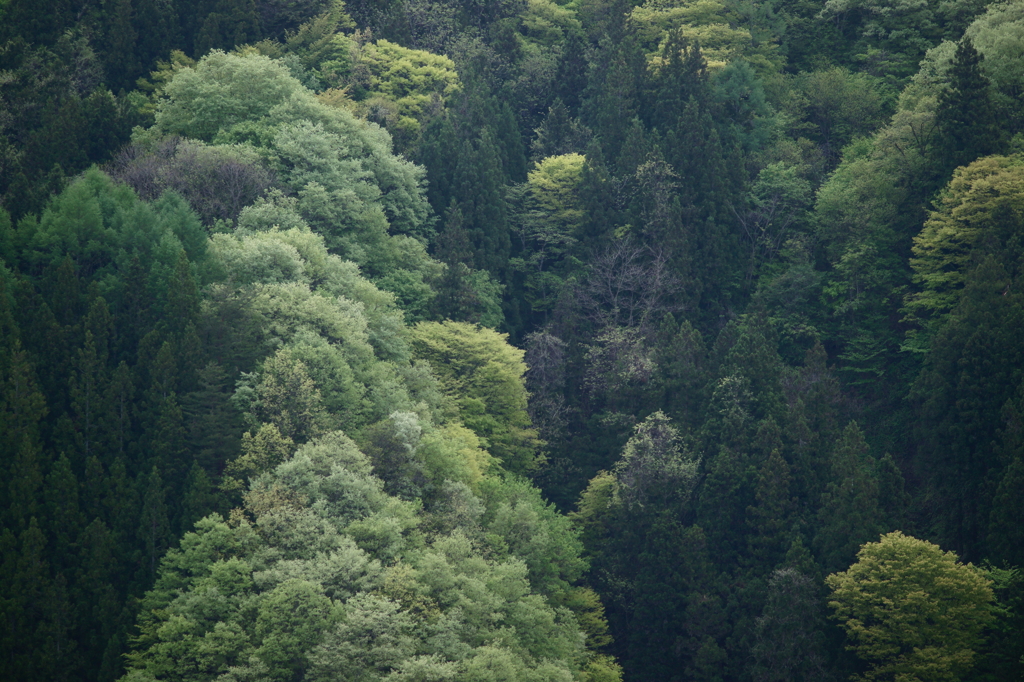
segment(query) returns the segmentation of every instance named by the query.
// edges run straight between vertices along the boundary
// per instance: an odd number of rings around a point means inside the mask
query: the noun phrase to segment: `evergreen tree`
[[[103,52],[108,84],[114,89],[127,89],[134,85],[135,79],[142,75],[137,56],[136,10],[133,6],[133,0],[116,0],[104,8]]]
[[[554,82],[556,89],[556,97],[562,101],[567,108],[570,115],[579,113],[582,101],[581,97],[587,87],[587,76],[588,66],[586,56],[586,47],[585,36],[577,31],[570,31],[566,37],[562,50]]]
[[[757,682],[806,682],[830,678],[824,650],[824,601],[820,585],[812,577],[791,566],[774,570],[768,584],[768,592],[762,614],[756,621],[755,644],[752,650],[753,659],[749,675]]]
[[[864,441],[862,432],[855,422],[851,422],[844,431],[832,454],[830,481],[822,497],[814,542],[821,565],[827,570],[836,570],[850,564],[858,548],[882,530],[883,516],[878,504],[878,485],[867,460],[867,445]]]
[[[791,482],[790,469],[778,450],[774,450],[760,469],[755,494],[756,504],[748,509],[747,523],[749,528],[748,540],[750,565],[755,572],[761,572],[780,563],[791,543],[790,538],[794,501],[790,492]]]
[[[214,49],[230,49],[236,46],[257,41],[261,36],[260,18],[254,0],[217,0],[211,12],[204,17],[195,38],[194,54],[197,58]]]
[[[938,127],[941,134],[939,145],[946,176],[956,167],[966,165],[977,158],[997,152],[1000,146],[1000,134],[998,124],[998,113],[992,98],[990,82],[983,72],[981,65],[983,58],[974,47],[970,38],[964,37],[959,42],[950,71],[948,87],[941,93],[936,111]]]
[[[174,47],[182,45],[176,8],[173,0],[134,0],[134,13],[137,53],[142,70],[147,71],[156,65],[157,59],[165,59]]]
[[[141,507],[137,521],[137,536],[142,546],[140,569],[145,583],[151,584],[155,578],[158,562],[169,545],[171,538],[170,520],[166,503],[166,489],[156,464],[148,474],[139,476],[138,484],[141,491]]]
[[[68,457],[62,454],[52,466],[45,479],[44,494],[48,535],[54,548],[55,566],[56,571],[73,571],[76,544],[79,534],[86,524],[86,520],[80,509],[80,484]]]
[[[646,72],[646,59],[635,40],[628,39],[619,44],[604,46],[589,84],[591,90],[583,107],[582,119],[600,140],[605,153],[612,159],[616,159],[624,140],[625,131],[622,122],[630,120],[639,113],[639,102]]]

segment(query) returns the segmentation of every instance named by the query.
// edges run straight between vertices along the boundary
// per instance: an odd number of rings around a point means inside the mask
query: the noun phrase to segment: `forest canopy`
[[[1018,0],[763,2],[732,0],[7,0],[0,3],[0,613],[2,680],[354,680],[400,682],[564,682],[864,680],[1010,680],[1024,677],[1024,515],[1024,367],[1021,271],[1024,248],[1024,2]]]

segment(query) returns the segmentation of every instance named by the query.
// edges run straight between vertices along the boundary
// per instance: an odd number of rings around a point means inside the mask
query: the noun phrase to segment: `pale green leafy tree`
[[[720,67],[735,59],[743,59],[758,67],[774,68],[779,59],[777,47],[772,41],[757,41],[748,28],[738,26],[739,17],[729,5],[715,0],[648,0],[639,6],[633,8],[628,14],[629,21],[643,45],[647,48],[652,65],[659,66],[661,47],[667,40],[670,33],[677,32],[690,42],[697,44],[711,67]]]
[[[955,682],[972,667],[975,651],[981,642],[983,629],[993,620],[992,604],[994,597],[988,578],[971,564],[960,564],[955,553],[942,551],[938,546],[896,531],[882,536],[879,542],[865,544],[858,554],[858,561],[846,571],[828,576],[825,582],[831,590],[829,605],[851,641],[847,646],[870,666],[861,680],[895,680],[899,682]]]
[[[530,562],[503,548],[502,532],[512,546],[530,540],[514,536],[522,524],[491,524],[488,554],[459,530],[426,538],[419,532],[422,506],[386,495],[366,456],[342,432],[332,432],[300,447],[292,457],[253,479],[242,507],[226,522],[215,515],[201,521],[164,558],[157,584],[143,599],[137,637],[125,681],[343,680],[377,682],[467,680],[620,681],[617,665],[584,649],[584,636],[571,609],[553,605],[532,586]],[[557,535],[559,528],[541,514],[531,520],[535,534]],[[523,497],[524,491],[493,479],[490,494]],[[562,541],[559,546],[579,559],[579,546]]]
[[[932,211],[922,230],[914,239],[913,256],[910,261],[918,291],[908,296],[907,306],[911,319],[924,323],[942,321],[958,301],[971,268],[979,261],[977,248],[1003,243],[1012,236],[1024,215],[1024,155],[996,156],[983,158],[956,170],[951,181],[936,203],[936,210]]]
[[[422,120],[434,101],[440,106],[450,97],[461,91],[462,86],[454,63],[449,57],[406,47],[383,39],[353,46],[353,76],[358,88],[365,90],[364,101],[355,105],[356,113],[367,114],[377,98],[381,98],[395,107],[397,115],[396,127],[407,132],[418,132]]]
[[[526,370],[523,351],[509,344],[506,334],[464,323],[448,321],[443,323],[423,322],[412,328],[411,341],[415,356],[429,362],[446,390],[457,402],[462,422],[486,442],[488,451],[507,469],[516,472],[527,472],[538,464],[538,450],[541,444],[527,412],[528,395],[523,378]]]

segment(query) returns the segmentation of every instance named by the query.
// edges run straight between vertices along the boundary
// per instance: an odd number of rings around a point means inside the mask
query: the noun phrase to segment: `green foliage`
[[[648,45],[660,47],[665,44],[671,34],[677,33],[690,43],[699,44],[700,50],[712,65],[721,66],[734,59],[743,59],[762,68],[776,68],[778,59],[774,43],[753,40],[750,28],[734,26],[735,10],[725,3],[709,0],[690,3],[649,0],[629,12],[629,21],[635,27],[638,37]],[[651,63],[656,69],[659,61],[656,57]]]
[[[429,109],[444,106],[445,101],[461,90],[461,84],[453,62],[447,57],[409,48],[382,39],[375,42],[359,45],[353,50],[351,94],[358,104],[355,111],[365,115],[385,103],[395,107],[396,121],[388,121],[388,127],[394,135],[415,138],[419,132],[422,121],[427,117]]]
[[[490,452],[508,471],[525,474],[538,465],[540,443],[526,410],[528,397],[523,379],[526,367],[523,361],[523,352],[508,344],[506,335],[468,324],[448,321],[443,323],[423,322],[413,327],[411,342],[415,355],[429,362],[447,391],[457,402],[462,421],[481,438]]]
[[[996,120],[996,109],[992,101],[990,84],[981,67],[982,58],[966,36],[958,45],[948,74],[949,82],[948,88],[940,94],[936,111],[936,120],[943,135],[940,153],[948,168],[962,166],[979,157],[996,152],[1001,145],[1000,134]]]
[[[626,444],[621,457],[614,469],[618,486],[619,498],[628,506],[643,506],[651,498],[677,496],[686,501],[695,486],[700,459],[687,456],[681,451],[678,432],[664,414],[659,411],[651,415],[636,427],[635,433]]]
[[[1010,679],[1019,676],[1022,374],[1018,165],[1024,123],[1020,1],[781,0],[777,2],[649,0],[123,0],[40,3],[0,0],[0,482],[0,653],[11,678],[109,682],[121,677],[131,634],[138,634],[125,679],[320,680],[792,680],[841,678],[899,658],[932,666],[899,674],[909,679]],[[822,618],[822,573],[848,567],[859,544],[895,527],[937,540],[989,568],[999,601],[985,637],[948,656],[921,643],[860,665]],[[941,618],[907,628],[905,642],[935,630]]]
[[[426,542],[417,532],[417,506],[388,497],[370,471],[369,461],[339,432],[299,448],[295,455],[255,480],[245,498],[245,506],[227,523],[215,515],[201,521],[164,560],[156,586],[146,597],[128,679],[206,679],[211,675],[249,676],[256,674],[273,679],[331,679],[342,670],[348,679],[450,679],[457,673],[468,679],[485,671],[508,670],[513,679],[569,679],[589,658],[583,647],[583,637],[569,611],[551,607],[530,588],[531,550],[519,543],[540,541],[535,532],[520,537],[501,519],[513,511],[539,502],[528,486],[513,490],[499,484],[493,489],[499,502],[489,533],[510,543],[497,560],[482,558],[478,548],[459,531]],[[550,565],[551,552],[579,550],[554,537],[543,561],[537,557],[537,570]],[[533,531],[556,528],[557,515],[552,510],[534,518]]]
[[[982,631],[992,620],[991,604],[993,595],[989,580],[970,564],[960,565],[955,554],[942,551],[937,545],[895,532],[882,536],[878,542],[864,544],[858,555],[858,561],[847,571],[831,575],[825,580],[832,592],[829,604],[851,641],[850,648],[870,666],[863,678],[870,680],[885,678],[955,680],[970,669]]]
[[[908,296],[908,309],[914,317],[935,326],[943,321],[959,299],[969,271],[982,257],[982,253],[996,251],[1014,237],[1012,225],[1018,222],[1022,209],[1024,165],[1020,156],[1003,157],[995,156],[981,159],[956,171],[921,232],[914,240],[914,257],[910,262],[920,291]]]

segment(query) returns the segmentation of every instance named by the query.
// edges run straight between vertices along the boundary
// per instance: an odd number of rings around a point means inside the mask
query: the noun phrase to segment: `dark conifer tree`
[[[698,45],[692,45],[678,32],[671,32],[660,53],[660,63],[655,73],[645,84],[643,113],[648,126],[663,131],[675,129],[688,101],[693,98],[700,106],[709,106],[710,95],[706,63]]]
[[[452,193],[464,215],[465,227],[474,251],[473,265],[477,269],[487,270],[500,279],[506,273],[511,246],[511,240],[507,218],[503,186],[503,175],[499,153],[489,129],[485,128],[477,142],[464,141],[455,174]]]
[[[860,546],[876,538],[880,532],[891,530],[883,528],[884,516],[878,502],[878,483],[867,454],[867,446],[862,431],[855,422],[851,422],[844,431],[832,454],[830,480],[822,497],[818,514],[814,544],[820,563],[827,572],[838,571],[852,563]]]
[[[583,121],[601,141],[604,151],[610,159],[616,159],[624,141],[626,130],[622,121],[629,121],[639,113],[640,97],[643,90],[646,71],[646,57],[635,40],[627,39],[622,42],[608,46],[603,46],[589,84],[589,91],[583,107]]]
[[[748,508],[747,524],[749,529],[748,540],[748,560],[750,568],[756,573],[762,573],[781,562],[791,543],[790,535],[795,507],[794,500],[791,494],[791,481],[790,468],[778,450],[774,450],[761,467],[758,474],[758,480],[755,494],[756,504]]]
[[[195,523],[219,508],[223,496],[218,493],[209,475],[198,463],[194,463],[186,479],[181,500],[181,508],[178,515],[179,521],[178,535],[182,535],[192,530]]]
[[[961,300],[948,324],[934,337],[927,361],[914,388],[919,418],[915,431],[918,445],[914,463],[915,474],[924,478],[928,494],[925,509],[935,534],[967,560],[980,560],[998,474],[1003,465],[997,448],[1004,404],[1014,396],[1024,376],[1024,351],[1016,340],[1020,328],[1024,327],[1024,298],[1009,286],[1011,279],[995,258],[988,257],[969,275]]]
[[[579,189],[580,204],[584,212],[585,218],[583,228],[584,239],[580,239],[584,248],[593,254],[599,252],[605,245],[620,221],[620,207],[616,196],[616,189],[614,181],[606,163],[602,144],[597,140],[592,140],[587,148]]]
[[[76,543],[79,534],[85,525],[85,519],[79,506],[80,484],[68,457],[62,454],[52,466],[45,480],[44,494],[48,534],[52,542],[53,554],[57,562],[54,568],[58,570],[73,570]]]
[[[236,46],[257,41],[262,37],[259,15],[254,0],[217,0],[211,12],[206,15],[199,26],[194,45],[194,56],[198,58],[213,49],[223,49],[228,50]]]
[[[453,149],[458,149],[460,144],[455,129],[449,116],[444,115],[433,119],[425,126],[418,152],[417,159],[427,170],[429,181],[427,188],[427,197],[436,214],[441,215],[446,211],[454,196],[453,184],[460,155],[451,153]]]
[[[940,156],[945,168],[944,179],[958,166],[963,166],[980,157],[994,153],[1000,148],[1000,136],[997,111],[992,97],[990,83],[982,69],[983,56],[977,51],[968,37],[964,37],[958,44],[949,75],[948,87],[940,94],[936,115],[940,136],[939,140]]]
[[[102,667],[104,653],[116,632],[120,613],[123,607],[123,600],[115,586],[119,565],[118,548],[114,537],[105,523],[99,518],[94,518],[90,524],[84,528],[78,539],[79,556],[75,572],[73,599],[79,606],[79,625],[75,639],[80,644],[85,665],[93,671]]]
[[[136,36],[137,54],[141,69],[145,72],[151,69],[159,59],[166,59],[171,50],[182,45],[176,6],[174,0],[134,0],[134,21]],[[189,3],[179,2],[180,6]]]
[[[531,144],[531,157],[535,162],[547,157],[571,153],[582,153],[585,149],[588,135],[577,119],[571,118],[569,109],[560,98],[556,98],[555,102],[551,105],[541,125],[535,131],[536,136]]]
[[[555,79],[556,96],[563,101],[571,115],[578,115],[582,101],[581,98],[587,86],[588,65],[586,55],[586,43],[585,36],[576,31],[569,31],[563,46]]]
[[[142,550],[141,576],[144,583],[152,583],[156,575],[157,563],[168,546],[171,539],[171,528],[166,499],[166,489],[156,464],[154,464],[147,475],[140,475],[138,482],[141,493],[141,510],[137,518],[137,531]]]
[[[468,279],[471,273],[470,265],[474,256],[468,233],[464,226],[463,214],[457,202],[453,199],[444,215],[444,225],[435,243],[434,257],[448,266],[436,286],[437,294],[433,302],[434,313],[438,318],[465,321],[473,321],[473,317],[479,304],[478,298]]]
[[[103,29],[102,50],[105,66],[107,84],[114,90],[129,90],[141,74],[141,66],[138,60],[137,51],[136,13],[132,0],[110,0],[104,10],[103,15],[104,25]]]

